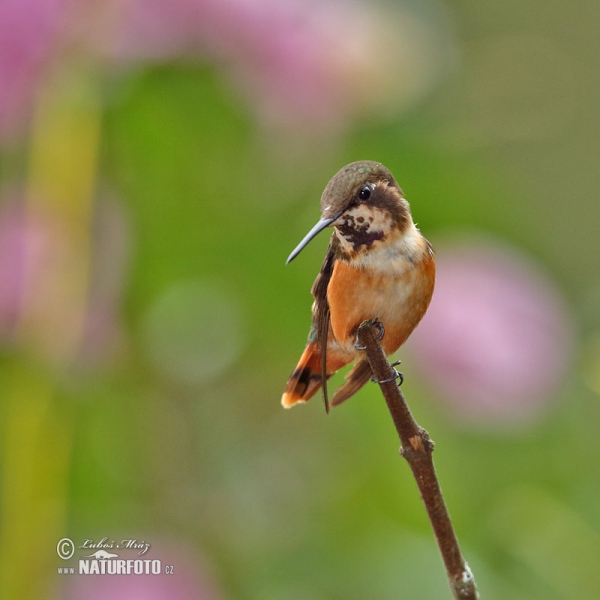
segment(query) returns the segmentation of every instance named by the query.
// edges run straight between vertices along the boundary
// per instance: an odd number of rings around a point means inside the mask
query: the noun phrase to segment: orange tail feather
[[[285,408],[289,408],[299,402],[306,402],[318,391],[322,384],[321,365],[321,356],[317,348],[317,343],[309,343],[305,349],[296,368],[288,380],[282,399],[282,404]]]

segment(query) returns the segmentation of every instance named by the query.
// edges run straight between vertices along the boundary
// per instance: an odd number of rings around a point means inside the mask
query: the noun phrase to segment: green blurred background
[[[310,321],[310,289],[327,246],[323,233],[288,267],[284,259],[319,217],[319,196],[330,177],[345,163],[364,158],[384,162],[402,185],[419,226],[437,250],[440,280],[430,319],[400,353],[406,378],[403,389],[416,417],[436,441],[435,464],[464,551],[484,599],[600,598],[599,436],[600,352],[600,237],[597,33],[600,5],[593,2],[364,1],[116,0],[100,4],[83,0],[0,0],[0,597],[8,599],[186,598],[252,600],[446,598],[450,596],[432,533],[382,398],[372,385],[326,417],[320,399],[286,412],[279,404],[283,388],[303,349]],[[57,568],[78,564],[58,558],[55,544],[65,536],[76,542],[133,539],[152,544],[148,556],[174,566],[174,576],[59,576]]]

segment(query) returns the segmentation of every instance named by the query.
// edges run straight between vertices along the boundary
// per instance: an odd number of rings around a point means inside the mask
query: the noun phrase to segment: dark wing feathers
[[[313,310],[313,326],[316,331],[318,348],[321,354],[321,368],[323,396],[326,412],[329,412],[329,406],[327,385],[326,358],[327,345],[330,325],[330,311],[327,296],[327,290],[333,271],[335,261],[335,257],[331,242],[330,244],[321,269],[313,285],[311,292],[315,299]]]
[[[317,346],[321,356],[321,376],[323,395],[326,411],[329,412],[329,402],[327,384],[326,357],[328,337],[333,334],[330,330],[330,310],[327,298],[327,290],[333,271],[336,258],[331,242],[321,269],[313,285],[311,292],[315,299],[313,310],[313,321],[311,329],[311,339],[316,336]],[[359,390],[373,375],[368,361],[361,359],[346,376],[346,381],[335,393],[331,402],[332,406],[339,405]]]
[[[363,359],[358,362],[346,376],[344,384],[336,390],[331,402],[331,406],[337,406],[352,396],[366,384],[372,376],[372,370],[367,360]]]

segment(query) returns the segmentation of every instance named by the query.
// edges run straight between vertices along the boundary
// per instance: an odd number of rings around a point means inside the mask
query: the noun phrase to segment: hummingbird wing
[[[328,340],[330,325],[330,310],[327,298],[327,290],[333,271],[335,260],[335,256],[331,242],[330,244],[321,269],[313,285],[311,292],[315,300],[313,307],[313,327],[316,332],[316,339],[321,357],[321,369],[323,396],[326,412],[329,412],[329,405],[327,385],[326,358]]]
[[[331,402],[331,406],[337,406],[352,396],[366,384],[372,377],[372,371],[368,361],[363,359],[358,362],[346,376],[344,384],[339,388],[335,392]]]

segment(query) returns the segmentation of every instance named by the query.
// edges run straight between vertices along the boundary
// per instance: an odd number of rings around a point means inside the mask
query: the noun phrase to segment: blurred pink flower
[[[571,316],[556,286],[531,259],[509,248],[488,241],[474,240],[438,247],[436,253],[438,268],[436,287],[430,308],[422,323],[411,338],[413,350],[420,369],[440,400],[446,403],[458,420],[495,424],[516,424],[540,414],[554,397],[572,362],[575,335]]]
[[[433,84],[448,53],[441,54],[439,40],[443,38],[435,25],[399,6],[386,9],[363,2],[335,0],[118,0],[105,3],[92,3],[82,0],[6,0],[0,4],[0,140],[19,129],[31,107],[45,64],[67,68],[85,58],[99,70],[121,67],[125,64],[165,61],[187,58],[216,64],[234,87],[248,97],[250,105],[264,125],[294,129],[298,132],[334,132],[345,126],[361,112],[377,112],[383,108],[397,110],[411,103]]]
[[[351,61],[341,65],[335,58],[336,45],[344,44],[343,33],[354,34],[345,30],[349,20],[348,3],[344,12],[337,2],[312,3],[294,1],[258,0],[254,2],[239,0],[135,0],[123,36],[122,56],[161,60],[181,56],[203,55],[207,59],[219,62],[229,74],[235,84],[248,94],[264,120],[272,124],[287,124],[338,122],[344,120],[360,89],[357,82],[355,94],[343,89],[342,79],[352,67]]]
[[[349,119],[362,110],[379,108],[390,100],[417,95],[430,84],[431,64],[422,57],[431,52],[427,27],[414,27],[414,16],[400,13],[399,9],[389,13],[367,3],[338,0],[151,0],[133,0],[118,42],[112,52],[124,59],[163,60],[185,56],[203,59],[219,63],[235,86],[249,96],[262,121],[270,125],[321,130],[334,130],[346,125]]]
[[[64,230],[56,217],[25,205],[17,195],[7,194],[4,202],[0,205],[0,271],[2,278],[0,289],[0,344],[11,346],[18,343],[19,325],[25,314],[41,337],[57,316],[52,305],[58,299],[52,286],[55,275],[68,263],[70,250]],[[84,330],[76,360],[79,366],[95,365],[110,356],[121,336],[118,315],[127,264],[129,233],[125,217],[117,204],[105,201],[98,203],[94,220],[94,233],[92,241],[91,283],[87,305]],[[68,294],[60,294],[58,298],[63,304],[71,299]],[[61,342],[55,339],[50,346]],[[52,347],[46,350],[53,353]],[[41,350],[43,343],[36,349]]]
[[[24,207],[16,197],[10,196],[0,207],[0,272],[2,276],[2,284],[0,288],[0,340],[5,343],[13,343],[18,322],[22,312],[29,280],[39,278],[45,267],[45,261],[51,249],[51,234],[43,219],[27,215]]]
[[[66,0],[1,0],[0,5],[0,143],[16,134],[31,108],[33,94],[38,83],[41,70],[48,57],[53,41],[59,28]]]

